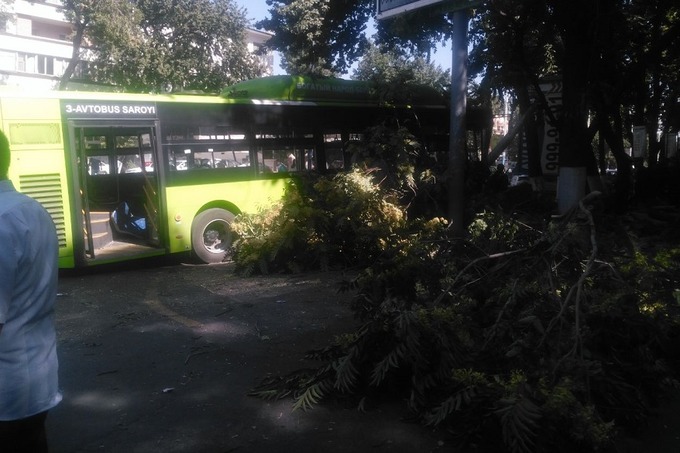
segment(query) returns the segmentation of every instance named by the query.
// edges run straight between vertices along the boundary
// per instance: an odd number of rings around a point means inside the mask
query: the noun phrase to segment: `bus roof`
[[[19,89],[15,87],[0,87],[0,98],[50,99],[75,100],[73,99],[86,100],[119,101],[158,102],[214,103],[218,104],[233,103],[237,102],[215,95],[201,95],[182,93],[165,93],[161,94],[147,93],[137,93],[106,91],[85,91],[35,90]]]
[[[370,105],[434,106],[441,107],[446,105],[445,97],[434,88],[420,85],[407,85],[395,96],[387,97],[372,82],[307,76],[280,75],[257,78],[237,83],[226,88],[218,95],[190,93],[167,93],[155,94],[112,91],[92,91],[82,90],[66,91],[52,90],[42,91],[22,90],[15,87],[0,87],[0,97],[14,97],[56,99],[73,99],[147,101],[205,103],[306,104],[310,105],[323,104],[347,105],[345,104]]]
[[[230,99],[239,99],[325,103],[364,103],[374,105],[382,103],[393,103],[384,98],[373,83],[365,81],[348,80],[339,78],[289,75],[279,75],[252,79],[235,84],[224,89],[221,93],[223,97]],[[408,85],[398,100],[400,104],[409,105],[445,105],[445,98],[432,87],[413,85]]]

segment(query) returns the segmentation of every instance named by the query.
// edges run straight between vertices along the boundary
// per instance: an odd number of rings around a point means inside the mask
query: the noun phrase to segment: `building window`
[[[17,53],[16,66],[16,71],[25,73],[40,74],[54,76],[61,76],[68,64],[68,60],[50,56],[22,53]]]
[[[16,66],[15,62],[16,54],[15,52],[4,51],[0,51],[0,70],[14,71]]]
[[[38,65],[37,66],[37,73],[41,74],[54,75],[54,58],[52,57],[39,55],[37,58]]]
[[[33,55],[22,53],[17,53],[17,72],[34,73],[35,71],[35,55]]]

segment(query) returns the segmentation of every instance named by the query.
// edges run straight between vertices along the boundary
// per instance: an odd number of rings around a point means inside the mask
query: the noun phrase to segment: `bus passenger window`
[[[243,150],[243,149],[236,148],[234,149],[217,150],[213,153],[215,164],[215,168],[237,168],[250,167],[250,158],[248,149]]]
[[[315,169],[315,151],[313,147],[308,149],[296,149],[289,152],[286,161],[287,171],[302,171],[306,170],[309,171]]]
[[[283,150],[279,151],[273,151],[272,155],[273,167],[274,171],[280,173],[292,172],[297,170],[296,166],[298,161],[295,152],[292,150]]]
[[[293,149],[270,150],[264,149],[257,152],[258,167],[259,173],[283,173],[314,169],[314,149],[304,150],[295,148]]]
[[[190,168],[195,169],[202,169],[215,168],[215,163],[213,153],[211,149],[207,152],[197,152],[193,154],[193,164],[191,164]]]
[[[265,174],[274,172],[278,163],[274,158],[272,150],[259,149],[256,154],[258,173]]]
[[[287,172],[288,171],[296,171],[297,169],[297,165],[299,161],[297,160],[296,155],[292,152],[288,154],[288,155],[285,163]]]
[[[350,161],[351,148],[353,144],[358,144],[363,138],[363,134],[350,132],[351,133],[325,133],[324,136],[325,165],[327,170],[342,170],[349,167]],[[323,165],[324,163],[321,162],[318,164]]]
[[[313,149],[307,149],[305,150],[304,151],[304,156],[303,169],[311,171],[316,169],[316,161],[315,150]]]
[[[249,150],[241,143],[235,144],[227,144],[218,143],[213,145],[192,145],[192,147],[180,146],[176,146],[166,150],[168,158],[169,167],[171,171],[185,171],[213,169],[219,170],[226,169],[247,168],[251,166]]]
[[[341,134],[336,134],[324,134],[324,146],[326,162],[325,163],[327,170],[342,170],[345,166],[343,150],[343,143]]]
[[[191,153],[191,149],[182,149],[174,148],[170,149],[166,148],[166,154],[168,158],[169,169],[172,171],[184,171],[188,168],[187,164],[188,158],[187,156]]]

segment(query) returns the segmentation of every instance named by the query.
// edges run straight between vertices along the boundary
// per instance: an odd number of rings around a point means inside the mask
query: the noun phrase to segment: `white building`
[[[249,52],[254,53],[272,37],[272,33],[249,28],[246,30],[247,34],[247,44]],[[263,76],[269,76],[274,74],[274,54],[270,50],[267,54],[260,57],[261,61],[264,66],[264,71]]]
[[[4,21],[0,20],[0,85],[6,85],[32,89],[54,89],[58,86],[60,78],[68,64],[73,51],[70,39],[72,32],[71,24],[65,20],[60,8],[62,4],[62,0],[15,0],[9,7],[10,20]],[[271,37],[270,33],[247,28],[247,38],[248,48],[252,53]],[[268,55],[262,58],[266,75],[272,75],[274,63],[273,55]]]

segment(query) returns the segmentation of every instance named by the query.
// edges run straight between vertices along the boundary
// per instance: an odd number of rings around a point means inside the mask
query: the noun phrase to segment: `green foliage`
[[[628,225],[620,225],[616,234],[604,232],[601,225],[615,226],[617,220],[582,207],[548,224],[539,216],[510,217],[499,213],[483,212],[476,217],[465,240],[452,237],[445,220],[414,220],[397,231],[401,237],[390,240],[375,261],[345,286],[356,291],[351,308],[363,323],[355,332],[336,339],[329,347],[309,354],[323,363],[316,371],[305,370],[307,387],[294,380],[260,389],[282,397],[291,393],[304,396],[294,406],[305,409],[333,396],[355,396],[362,408],[367,399],[385,394],[408,401],[408,408],[427,425],[446,429],[461,446],[479,451],[538,452],[579,452],[608,450],[618,435],[642,424],[652,404],[677,377],[680,309],[675,297],[679,286],[680,255],[677,250],[651,250]]]
[[[419,56],[410,58],[405,54],[394,49],[388,49],[371,44],[366,51],[353,73],[353,78],[357,80],[375,81],[378,85],[385,85],[400,90],[407,84],[414,84],[424,86],[431,86],[444,94],[450,82],[450,73]]]
[[[12,16],[12,14],[10,11],[10,7],[15,3],[11,0],[1,0],[0,3],[0,21],[4,21],[11,20]]]
[[[362,52],[366,45],[365,26],[375,5],[367,0],[356,2],[321,0],[267,0],[270,10],[271,17],[259,22],[256,26],[276,32],[266,45],[282,53],[282,67],[290,74],[308,74],[324,76],[343,74]]]
[[[515,219],[506,217],[501,214],[495,213],[491,211],[483,211],[475,216],[468,228],[472,241],[478,244],[485,244],[484,249],[497,249],[502,245],[517,245],[515,240],[520,230],[520,225]]]
[[[247,274],[257,271],[264,273],[283,271],[298,271],[308,269],[325,269],[361,265],[370,262],[389,248],[394,248],[395,232],[404,225],[405,217],[403,210],[394,203],[394,197],[382,190],[375,181],[371,170],[357,170],[332,176],[301,178],[291,182],[287,189],[282,202],[273,209],[250,215],[240,215],[232,225],[232,229],[238,239],[234,243],[233,259],[240,271]]]
[[[374,174],[375,181],[387,189],[396,190],[399,195],[403,196],[416,191],[416,164],[420,155],[421,145],[414,136],[404,127],[395,127],[385,124],[368,128],[363,140],[348,146],[354,160]]]
[[[233,83],[260,75],[262,70],[245,45],[246,18],[243,10],[235,6],[232,0],[142,0],[133,2],[118,0],[69,0],[64,2],[64,13],[77,30],[74,40],[74,56],[78,56],[82,42],[96,42],[88,67],[88,75],[93,82],[111,84],[132,92],[149,92],[195,90],[216,92]]]

